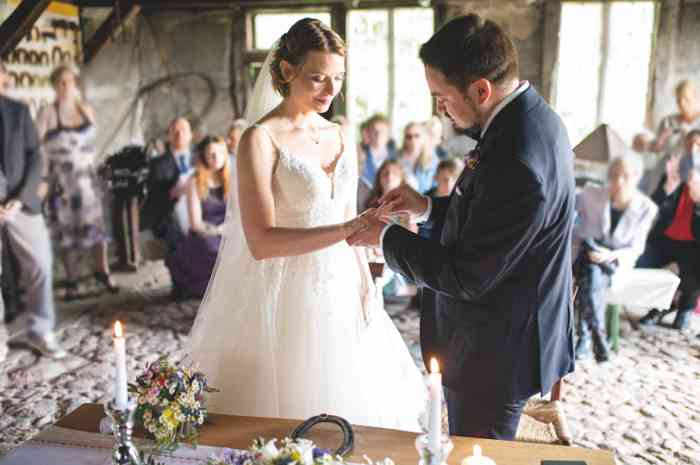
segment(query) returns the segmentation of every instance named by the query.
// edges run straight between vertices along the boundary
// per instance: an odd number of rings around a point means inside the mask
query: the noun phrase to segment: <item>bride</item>
[[[366,226],[366,219],[356,214],[357,166],[355,142],[318,114],[327,111],[343,83],[345,71],[345,46],[341,38],[323,23],[309,18],[298,21],[281,37],[262,68],[245,118],[258,122],[243,133],[237,156],[237,195],[229,200],[229,210],[216,268],[191,333],[190,354],[220,393],[210,395],[209,411],[241,415],[303,419],[323,412],[344,417],[356,424],[418,431],[418,416],[423,409],[425,396],[422,378],[395,326],[383,309],[371,278],[364,249],[350,247],[344,239]]]

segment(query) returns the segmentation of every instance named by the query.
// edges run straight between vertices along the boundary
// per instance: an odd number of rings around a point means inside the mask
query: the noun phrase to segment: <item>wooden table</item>
[[[454,449],[449,458],[449,464],[459,465],[463,458],[470,455],[474,444],[480,444],[486,454],[495,460],[498,465],[541,465],[541,460],[582,460],[588,465],[616,465],[612,453],[600,450],[591,450],[582,448],[515,442],[453,437]],[[248,417],[210,414],[206,425],[200,429],[200,444],[211,446],[247,449],[256,437],[261,436],[267,439],[287,437],[301,421],[295,420]],[[410,465],[419,463],[414,443],[417,434],[387,429],[355,426],[355,448],[348,460],[357,463],[364,463],[362,456],[365,454],[374,460],[379,460],[389,456],[397,465]],[[57,426],[88,432],[98,432],[99,421],[104,415],[103,407],[98,404],[85,404],[63,419],[58,422]],[[333,425],[322,424],[315,426],[309,438],[321,447],[337,447],[342,440],[342,433]]]

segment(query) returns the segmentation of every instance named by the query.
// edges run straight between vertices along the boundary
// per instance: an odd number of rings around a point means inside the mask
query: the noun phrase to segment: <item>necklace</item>
[[[292,125],[295,129],[300,130],[306,133],[314,144],[317,145],[320,143],[320,137],[319,128],[311,125],[305,126],[296,125],[295,123],[290,121]]]

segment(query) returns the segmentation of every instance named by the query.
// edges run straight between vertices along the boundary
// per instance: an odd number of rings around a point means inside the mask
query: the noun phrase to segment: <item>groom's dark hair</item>
[[[500,85],[518,77],[519,69],[517,52],[514,43],[498,24],[474,14],[470,14],[453,19],[440,28],[420,49],[419,56],[423,63],[439,71],[446,76],[449,82],[464,91],[474,81],[484,78],[496,85]]]

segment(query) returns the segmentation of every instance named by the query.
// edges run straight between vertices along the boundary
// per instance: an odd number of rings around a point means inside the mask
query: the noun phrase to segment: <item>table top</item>
[[[454,448],[448,460],[450,464],[459,464],[463,458],[472,454],[473,444],[479,444],[485,453],[499,465],[541,465],[541,460],[574,460],[583,461],[588,465],[616,465],[612,452],[574,447],[546,445],[512,441],[500,441],[483,439],[452,437]],[[248,449],[256,437],[263,437],[267,439],[287,437],[301,421],[297,420],[210,414],[206,423],[200,430],[199,444],[211,446]],[[414,445],[417,434],[394,430],[361,426],[354,426],[355,438],[355,450],[345,459],[358,463],[365,463],[363,458],[364,454],[376,461],[389,456],[397,465],[418,464],[418,456]],[[58,422],[56,426],[89,432],[98,432],[98,423],[105,413],[101,404],[85,404]],[[314,427],[307,437],[315,442],[319,447],[335,448],[342,442],[342,433],[335,425],[321,424]]]

